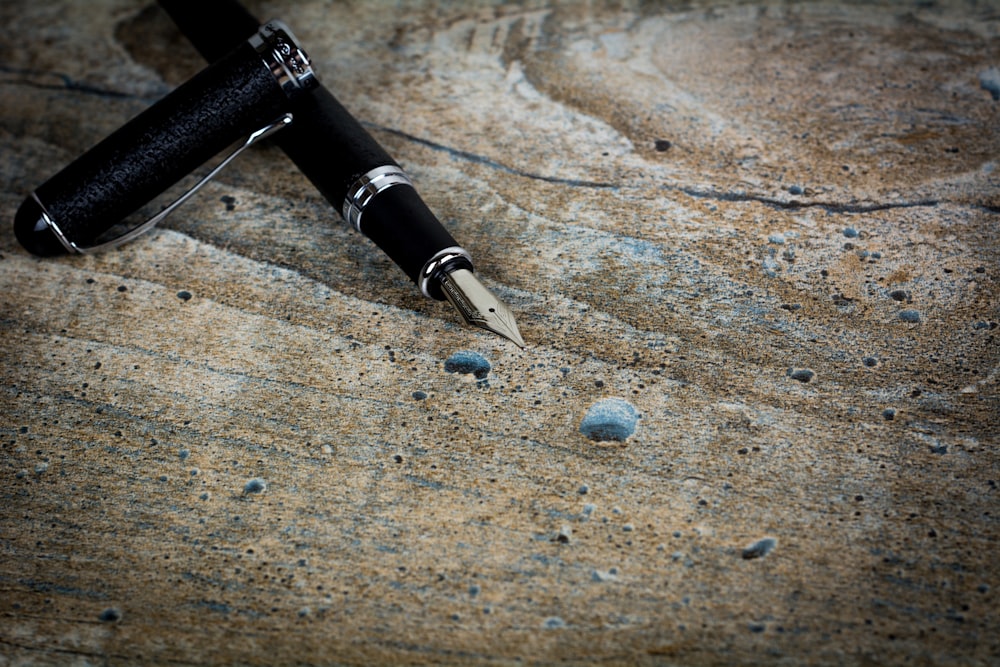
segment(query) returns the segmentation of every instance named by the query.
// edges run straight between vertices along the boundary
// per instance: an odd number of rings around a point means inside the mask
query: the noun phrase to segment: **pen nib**
[[[524,349],[525,343],[519,331],[512,312],[478,280],[469,269],[459,269],[444,274],[440,279],[440,284],[446,297],[455,307],[467,323],[491,331],[508,339]]]

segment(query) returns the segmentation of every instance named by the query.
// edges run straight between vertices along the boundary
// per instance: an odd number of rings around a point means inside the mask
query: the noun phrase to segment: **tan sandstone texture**
[[[36,259],[18,246],[9,223],[30,189],[204,66],[164,14],[149,0],[19,0],[0,4],[0,290],[0,665],[45,664],[997,664],[1000,660],[1000,401],[998,395],[1000,296],[1000,5],[995,2],[399,2],[252,2],[255,15],[286,20],[306,46],[323,81],[408,170],[429,205],[475,258],[484,281],[516,311],[527,350],[463,325],[448,305],[427,300],[371,243],[350,229],[274,145],[253,149],[149,237],[118,250],[90,256]]]

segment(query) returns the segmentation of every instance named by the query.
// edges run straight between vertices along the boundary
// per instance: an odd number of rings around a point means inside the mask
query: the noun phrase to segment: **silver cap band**
[[[260,55],[286,94],[315,85],[315,76],[309,58],[299,45],[294,36],[285,24],[280,21],[270,21],[260,27],[259,31],[248,39],[249,43]]]

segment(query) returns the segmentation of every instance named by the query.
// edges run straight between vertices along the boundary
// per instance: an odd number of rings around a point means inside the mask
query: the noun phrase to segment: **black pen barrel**
[[[224,56],[232,49],[255,33],[259,26],[259,22],[240,2],[231,0],[158,0],[158,3],[206,61],[213,62]],[[225,17],[223,21],[210,20],[212,16]]]
[[[458,244],[423,201],[399,166],[382,147],[336,99],[326,88],[319,84],[306,95],[298,97],[291,106],[294,121],[288,129],[275,137],[275,141],[321,193],[345,218],[389,256],[427,295],[439,300],[445,298],[435,280],[428,280],[423,272],[428,263],[444,250],[457,248]],[[378,179],[369,183],[372,174],[398,173],[398,184],[382,188]],[[352,216],[350,203],[364,201],[364,205],[356,205]],[[462,262],[471,268],[471,262],[466,259]]]
[[[294,120],[288,128],[275,136],[274,141],[343,217],[374,242],[430,297],[444,299],[437,280],[426,273],[428,266],[447,266],[453,268],[457,264],[471,268],[471,260],[422,200],[396,162],[327,89],[319,83],[307,93],[297,97],[289,108]],[[225,18],[208,21],[197,5],[189,0],[158,0],[183,33],[208,60],[225,45],[239,39],[255,20],[238,1],[227,0],[211,15]],[[439,262],[441,257],[455,257],[449,262]]]
[[[275,137],[275,141],[285,152],[302,172],[337,210],[341,210],[349,189],[362,175],[378,167],[396,164],[394,160],[325,87],[319,85],[309,93],[296,100],[292,107],[294,122],[288,130]]]

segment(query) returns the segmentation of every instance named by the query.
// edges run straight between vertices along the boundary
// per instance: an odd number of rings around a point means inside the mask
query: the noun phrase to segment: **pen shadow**
[[[416,312],[427,317],[444,316],[435,303],[422,296],[409,278],[368,239],[349,226],[325,198],[320,195],[277,146],[266,143],[247,150],[221,172],[217,178],[165,220],[161,226],[252,260],[293,270],[338,292],[360,299]]]
[[[164,10],[155,4],[149,6],[117,23],[115,27],[114,38],[131,57],[134,61],[155,71],[172,87],[178,86],[186,81],[206,66],[206,62],[172,22]]]

